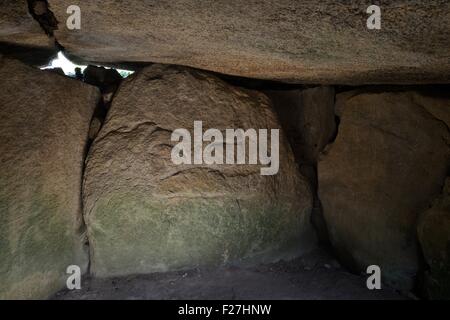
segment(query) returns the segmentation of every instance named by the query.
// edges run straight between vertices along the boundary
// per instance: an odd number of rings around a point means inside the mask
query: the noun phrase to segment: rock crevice
[[[58,21],[52,11],[50,10],[49,5],[47,0],[27,0],[29,12],[34,19],[38,22],[44,32],[50,37],[54,37],[54,31],[58,29]]]

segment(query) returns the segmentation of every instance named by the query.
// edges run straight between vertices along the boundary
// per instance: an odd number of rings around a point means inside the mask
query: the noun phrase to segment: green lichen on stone
[[[66,276],[65,272],[68,265],[81,263],[73,260],[74,254],[76,249],[73,228],[75,223],[69,219],[72,214],[65,212],[65,204],[55,195],[47,195],[36,193],[27,201],[23,211],[18,211],[13,207],[15,199],[8,198],[2,195],[0,199],[0,297],[5,299],[16,298],[44,298],[62,288]]]
[[[235,263],[265,255],[282,254],[284,248],[298,246],[298,236],[301,232],[301,219],[285,208],[268,207],[263,199],[253,199],[248,203],[238,203],[237,199],[225,198],[204,198],[200,197],[171,199],[170,206],[167,205],[167,200],[127,193],[119,195],[109,195],[107,199],[101,199],[96,203],[95,215],[88,218],[89,234],[93,244],[92,269],[93,273],[99,276],[155,272],[191,268],[198,266],[214,266]]]

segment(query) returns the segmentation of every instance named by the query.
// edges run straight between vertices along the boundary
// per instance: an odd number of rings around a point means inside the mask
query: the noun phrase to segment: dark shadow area
[[[6,57],[18,60],[26,64],[38,67],[45,65],[50,61],[56,58],[58,52],[57,48],[51,49],[37,48],[17,45],[9,43],[0,42],[0,53]]]

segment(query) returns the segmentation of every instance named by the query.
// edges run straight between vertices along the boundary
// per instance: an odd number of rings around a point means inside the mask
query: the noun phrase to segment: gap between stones
[[[82,79],[77,77],[74,79],[81,80],[86,83],[97,87],[100,92],[100,98],[93,112],[90,124],[86,143],[83,154],[82,165],[81,181],[84,180],[86,165],[86,160],[93,142],[96,136],[102,127],[112,101],[120,84],[120,76],[116,70],[111,70],[110,74],[116,72],[117,76],[110,83],[99,81],[99,74],[107,75],[109,71],[101,67],[95,66],[88,64],[92,71],[90,76]],[[29,14],[37,21],[42,29],[48,37],[52,40],[56,50],[65,54],[66,52],[65,48],[59,43],[53,32],[58,29],[59,22],[51,10],[47,0],[27,0]],[[84,245],[87,250],[88,259],[87,273],[90,274],[92,249],[87,229],[87,225],[84,214],[83,191],[83,181],[80,187],[80,199],[81,221],[80,233],[84,235]]]
[[[94,84],[83,81],[100,88],[101,97],[97,105],[94,110],[91,122],[89,135],[84,149],[82,169],[82,181],[84,180],[86,163],[86,160],[93,142],[101,128],[108,113],[110,106],[119,87],[119,83],[112,87],[105,86],[101,83]],[[273,90],[285,91],[294,90],[302,90],[310,88],[315,86],[309,85],[287,84],[271,81],[255,79],[250,79],[216,74],[219,78],[232,85],[261,92]],[[310,186],[314,201],[314,205],[311,214],[311,223],[315,230],[319,238],[319,243],[320,247],[337,259],[349,272],[356,273],[347,265],[342,263],[335,252],[329,240],[328,230],[325,230],[325,237],[320,238],[319,234],[324,231],[317,224],[317,220],[313,221],[314,210],[318,210],[321,212],[322,208],[318,192],[318,181],[317,161],[312,165],[315,172],[315,181],[312,181]],[[88,253],[88,259],[87,274],[91,276],[92,253],[93,248],[91,245],[84,213],[83,196],[83,185],[80,185],[80,195],[81,201],[80,206],[82,214],[82,224],[80,233],[84,234],[85,243],[84,244]],[[335,141],[339,133],[340,119],[334,111],[334,118],[336,125],[335,132],[328,142],[327,146],[332,145]],[[419,275],[423,273],[427,266],[421,251],[419,247],[420,266]],[[416,288],[413,289],[414,294],[420,292],[421,284],[421,279],[416,280]],[[353,89],[336,86],[335,96],[341,92]],[[445,122],[435,117],[427,111],[423,110],[436,120],[444,124]],[[91,132],[92,129],[96,122],[98,123],[97,129]],[[95,69],[100,69],[103,67],[89,66]],[[109,98],[105,100],[105,93]],[[300,165],[298,161],[295,162]]]
[[[27,0],[28,8],[30,14],[39,24],[48,37],[54,41],[54,45],[57,50],[64,52],[64,48],[60,45],[54,35],[54,30],[57,30],[59,23],[54,14],[50,9],[47,0]],[[84,235],[83,245],[85,246],[88,256],[88,263],[86,272],[90,275],[91,261],[91,248],[90,241],[87,230],[87,225],[84,216],[83,193],[83,188],[81,183],[80,188],[80,195],[81,227],[80,233]],[[83,154],[81,176],[81,182],[83,180],[86,164],[86,159],[93,140],[89,139],[87,139]],[[103,99],[101,98],[95,110],[101,109],[102,107]]]
[[[115,86],[113,90],[107,90],[99,83],[91,83],[84,81],[99,88],[101,95],[100,100],[95,108],[91,121],[88,137],[84,151],[82,170],[82,182],[84,179],[86,160],[93,142],[98,133],[102,127],[113,99],[118,89],[119,85]],[[52,40],[57,51],[66,52],[64,47],[59,43],[53,32],[58,29],[59,22],[51,10],[47,0],[26,0],[27,2],[30,15],[37,21],[42,29],[46,34]],[[210,72],[230,84],[239,87],[262,92],[268,90],[277,90],[281,91],[288,90],[300,90],[315,87],[315,85],[294,84],[284,83],[276,81],[253,79]],[[81,184],[80,192],[82,219],[82,233],[85,234],[85,245],[87,249],[89,258],[88,261],[87,273],[90,274],[92,248],[87,230],[87,226],[84,215],[83,194],[83,187]],[[313,166],[315,173],[316,181],[311,181],[311,191],[314,201],[314,205],[312,210],[321,210],[321,203],[318,195],[317,178],[317,162]],[[328,233],[320,241],[320,245],[327,251],[333,254],[328,238]],[[329,144],[333,143],[338,134],[340,118],[335,115],[336,127],[336,131],[334,137],[330,140]],[[313,219],[314,212],[311,212],[311,223],[319,236],[320,228]],[[109,95],[109,100],[104,99],[104,95]]]
[[[53,32],[58,29],[58,21],[50,8],[47,0],[27,0],[28,9],[30,14],[39,24],[42,29],[49,38],[53,40],[55,48],[59,51],[65,52],[64,48],[57,40]],[[310,87],[305,85],[289,84],[272,81],[245,78],[215,74],[221,79],[233,85],[259,91],[270,90],[298,90]],[[111,95],[109,102],[105,102],[103,95],[105,92],[101,86],[93,84],[100,89],[102,96],[95,109],[91,122],[91,128],[94,121],[98,122],[98,128],[97,133],[101,129],[103,122],[107,115],[109,105],[112,101],[119,86],[107,93]],[[92,248],[87,231],[87,227],[84,215],[83,196],[83,188],[81,184],[80,189],[80,194],[81,202],[80,206],[82,214],[82,231],[85,235],[85,244],[89,255],[87,273],[90,274]],[[85,147],[82,168],[82,181],[84,178],[86,160],[93,142],[97,134],[89,135]],[[335,135],[330,139],[329,144],[334,143],[339,132],[340,118],[335,115],[336,128]],[[318,201],[319,210],[321,206],[317,188],[311,185],[311,189],[314,199]],[[427,267],[421,251],[419,247],[419,254],[421,265],[419,274],[423,273],[423,269]],[[316,179],[315,184],[317,187],[317,162],[314,165]],[[351,88],[341,87],[340,90],[345,91]],[[435,118],[438,121],[446,125],[445,121]],[[312,223],[317,232],[317,227],[313,221]],[[326,246],[328,250],[332,250],[330,246]]]

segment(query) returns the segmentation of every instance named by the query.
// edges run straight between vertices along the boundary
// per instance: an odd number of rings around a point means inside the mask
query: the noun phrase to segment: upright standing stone
[[[418,245],[416,227],[418,216],[440,192],[450,164],[450,136],[447,124],[437,116],[449,113],[450,100],[446,98],[433,98],[413,92],[373,92],[354,91],[338,94],[336,108],[341,119],[337,137],[318,164],[319,186],[319,193],[332,243],[343,260],[349,265],[360,271],[365,271],[368,265],[377,265],[381,267],[383,280],[399,288],[410,289],[413,285],[418,269]]]
[[[82,219],[81,204],[81,180],[89,123],[99,95],[98,90],[82,83],[53,73],[41,71],[24,65],[15,60],[0,59],[0,161],[0,299],[45,298],[63,287],[67,276],[66,269],[69,265],[78,265],[82,270],[86,270],[87,256],[84,247],[86,240]]]
[[[171,160],[171,151],[176,142],[171,142],[171,134],[175,129],[184,128],[191,131],[195,120],[203,121],[203,129],[215,128],[224,133],[226,129],[275,129],[280,127],[267,97],[260,93],[235,88],[208,74],[186,68],[154,65],[131,77],[123,82],[116,95],[106,121],[95,141],[88,158],[84,184],[84,206],[89,235],[93,247],[91,253],[91,270],[95,275],[104,276],[184,269],[200,266],[271,261],[283,258],[291,258],[309,249],[313,243],[310,224],[311,196],[308,184],[297,170],[292,153],[281,132],[279,148],[280,169],[277,175],[265,176],[260,175],[260,165],[240,164],[218,164],[176,165]]]

